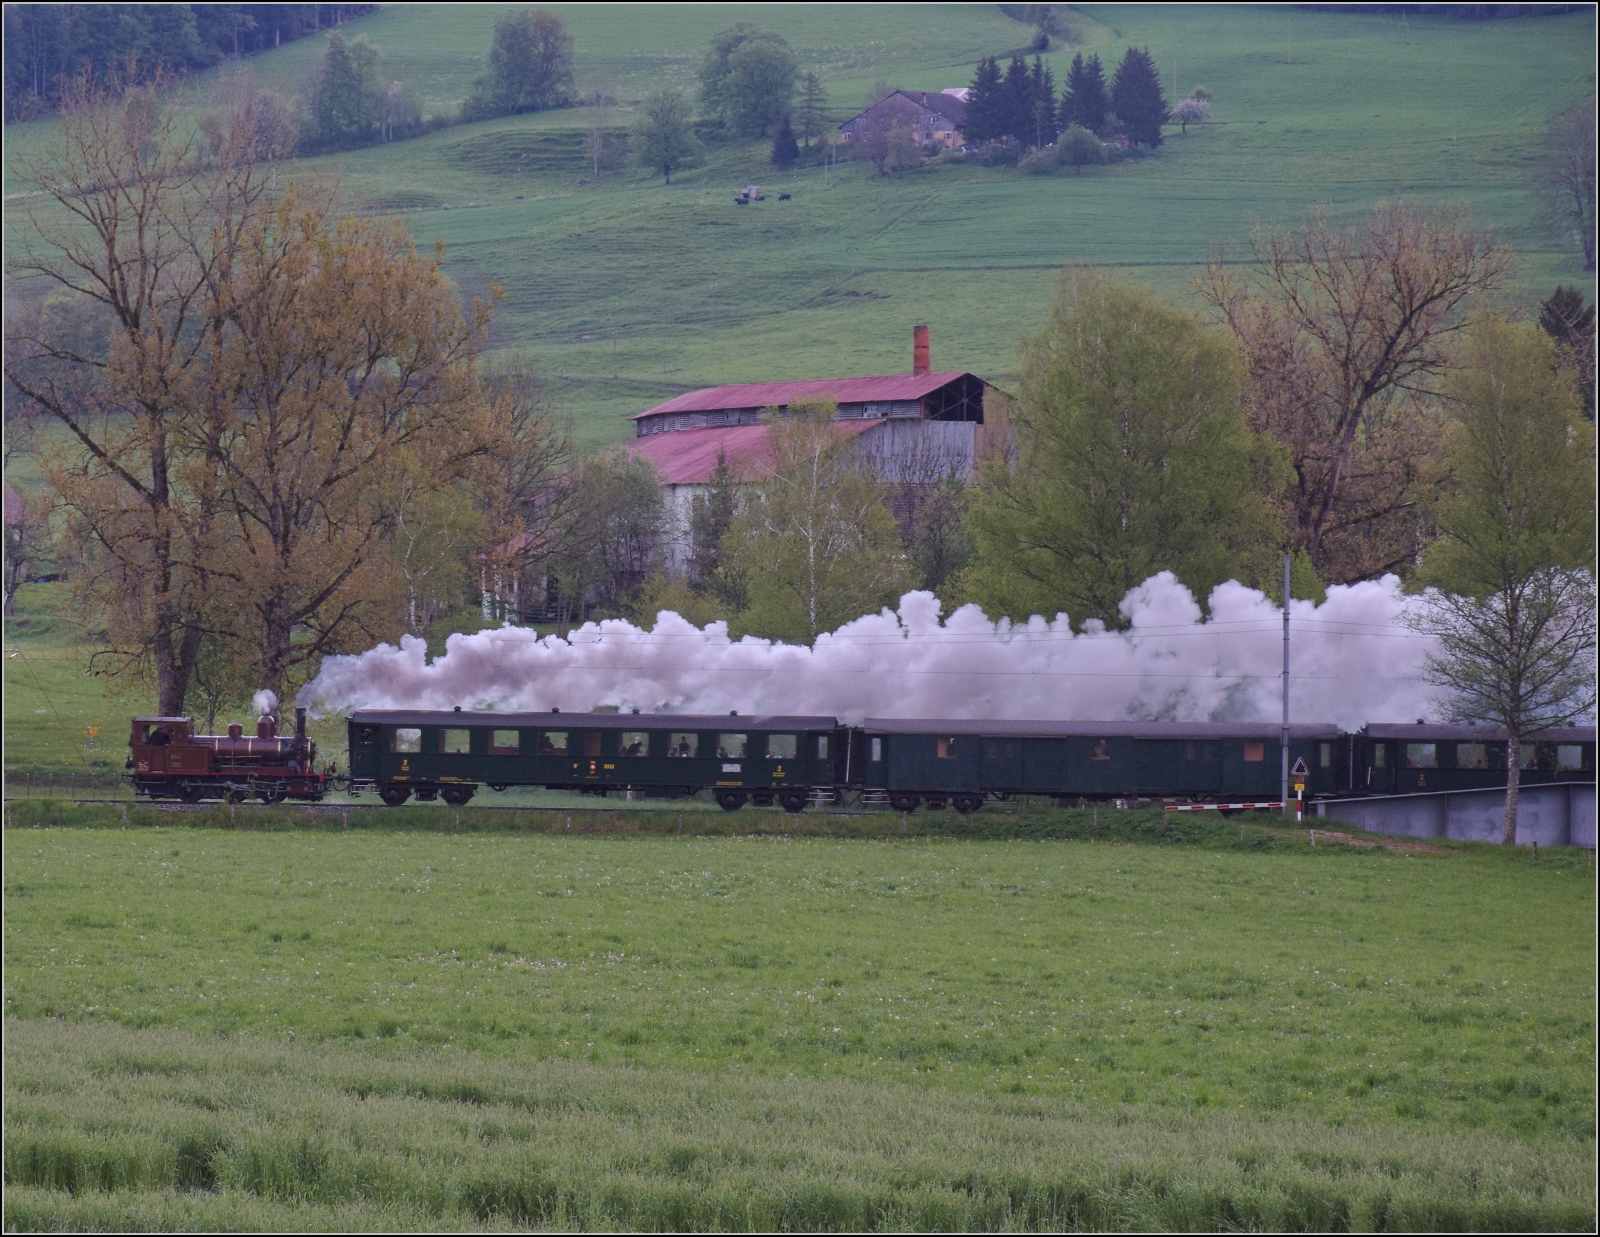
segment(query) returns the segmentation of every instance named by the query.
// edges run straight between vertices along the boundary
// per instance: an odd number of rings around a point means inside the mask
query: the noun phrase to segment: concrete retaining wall
[[[1317,817],[1340,821],[1373,832],[1391,835],[1500,843],[1503,830],[1505,794],[1504,789],[1482,789],[1316,802]],[[1595,784],[1571,782],[1521,787],[1516,841],[1520,844],[1565,845],[1594,849],[1596,845],[1596,789]]]

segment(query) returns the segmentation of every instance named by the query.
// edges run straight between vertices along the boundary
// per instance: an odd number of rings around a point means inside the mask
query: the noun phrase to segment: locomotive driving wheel
[[[393,785],[385,785],[380,787],[378,792],[381,799],[387,806],[396,807],[403,805],[409,798],[411,793],[408,787]]]
[[[202,800],[205,789],[203,785],[195,783],[185,783],[179,793],[180,800],[187,804],[197,804]]]
[[[263,804],[270,806],[282,801],[286,796],[286,791],[280,787],[271,787],[257,790],[257,795]]]

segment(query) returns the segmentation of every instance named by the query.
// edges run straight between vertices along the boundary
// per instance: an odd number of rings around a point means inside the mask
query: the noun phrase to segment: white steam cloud
[[[252,708],[258,716],[277,716],[278,702],[276,694],[269,689],[261,689],[252,698]]]
[[[1281,609],[1260,592],[1231,581],[1212,591],[1207,620],[1189,590],[1165,571],[1129,592],[1120,607],[1131,628],[1111,633],[1093,620],[1074,633],[1066,615],[1020,623],[990,621],[976,606],[963,606],[941,622],[941,603],[929,592],[906,593],[897,610],[864,616],[818,638],[810,648],[748,637],[733,642],[721,621],[699,629],[673,612],[662,612],[648,630],[618,619],[586,624],[561,639],[514,626],[448,637],[445,655],[428,662],[425,641],[409,636],[358,655],[329,658],[298,701],[321,713],[361,707],[579,712],[606,705],[649,712],[814,714],[855,722],[866,716],[1071,720],[1249,721],[1278,719],[1281,699]],[[1419,678],[1424,658],[1436,646],[1400,621],[1417,599],[1405,597],[1395,576],[1329,590],[1325,603],[1292,602],[1291,712],[1296,721],[1330,722],[1353,730],[1368,721],[1411,721],[1433,714],[1436,693]]]

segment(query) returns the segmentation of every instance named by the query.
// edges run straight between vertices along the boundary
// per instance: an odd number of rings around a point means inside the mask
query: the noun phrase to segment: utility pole
[[[1289,792],[1290,763],[1289,759],[1290,741],[1289,712],[1290,662],[1290,628],[1291,556],[1286,553],[1283,558],[1283,641],[1281,762],[1281,798],[1283,805],[1283,813],[1286,817],[1292,814]]]

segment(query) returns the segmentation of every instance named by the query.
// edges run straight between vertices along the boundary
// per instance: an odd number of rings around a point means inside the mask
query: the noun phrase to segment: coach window
[[[421,728],[396,728],[391,733],[391,750],[398,753],[420,753],[421,747]]]
[[[792,734],[774,734],[767,737],[767,758],[774,760],[791,760],[795,758],[798,750],[797,741],[797,736]]]
[[[830,736],[826,735],[821,735],[817,737],[816,750],[816,758],[819,760],[826,760],[829,758],[830,746]]]
[[[957,758],[957,739],[953,737],[941,737],[936,740],[937,758],[943,760],[952,760]]]
[[[583,743],[583,754],[585,759],[598,759],[601,753],[601,732],[587,732],[582,735]]]
[[[1564,744],[1556,746],[1556,768],[1560,771],[1577,771],[1583,769],[1583,750],[1581,745],[1571,745]]]
[[[1405,747],[1405,764],[1407,768],[1422,769],[1438,768],[1437,743],[1407,743]]]
[[[698,746],[698,734],[690,732],[677,732],[669,734],[668,757],[696,757]]]
[[[882,761],[883,757],[882,737],[872,737],[870,741],[870,761],[874,763],[878,763]]]
[[[440,731],[440,752],[447,754],[470,754],[470,731],[466,729],[447,728]]]
[[[1319,767],[1326,769],[1331,768],[1333,763],[1333,744],[1329,742],[1319,742],[1318,759]]]
[[[718,758],[733,759],[741,759],[745,757],[748,746],[748,735],[741,733],[723,733],[718,735],[717,754]]]
[[[1245,741],[1243,745],[1243,761],[1249,763],[1258,763],[1265,761],[1265,743],[1260,741]]]
[[[1373,745],[1372,754],[1372,767],[1377,768],[1386,768],[1388,764],[1388,749],[1386,743],[1379,742]]]
[[[569,753],[568,733],[564,731],[541,731],[538,736],[537,743],[537,751],[538,755],[555,756],[565,756]]]
[[[1096,761],[1109,761],[1111,758],[1110,743],[1109,739],[1099,738],[1090,740],[1090,759]]]
[[[1459,743],[1456,748],[1456,768],[1461,769],[1489,769],[1489,760],[1487,743]]]
[[[497,729],[490,732],[489,754],[494,755],[518,755],[520,747],[520,736],[517,730],[507,730]]]
[[[1536,770],[1540,765],[1541,748],[1545,745],[1538,745],[1531,743],[1523,743],[1520,750],[1521,769],[1526,770]]]
[[[619,744],[619,757],[643,757],[649,755],[649,737],[647,732],[622,732]]]

